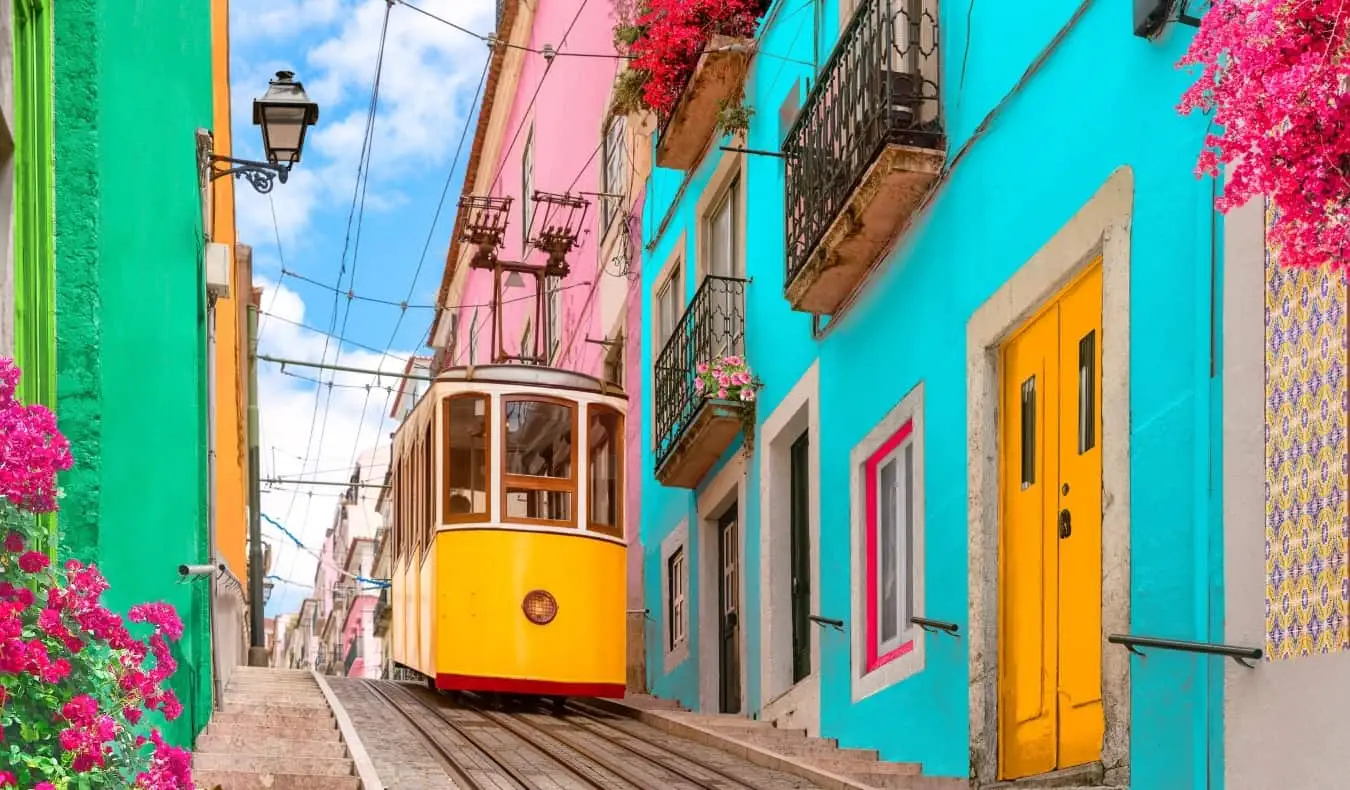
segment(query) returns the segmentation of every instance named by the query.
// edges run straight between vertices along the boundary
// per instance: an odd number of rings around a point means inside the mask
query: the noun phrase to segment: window
[[[528,248],[534,204],[532,197],[534,189],[533,172],[534,148],[533,127],[531,126],[527,136],[522,155],[522,192],[521,196],[522,216],[522,249]]]
[[[616,115],[607,125],[604,138],[604,159],[602,191],[612,195],[626,195],[627,186],[624,182],[625,175],[624,170],[626,117]],[[601,239],[606,235],[615,217],[623,212],[623,205],[619,198],[601,198]]]
[[[684,548],[680,547],[667,560],[667,605],[668,639],[667,650],[669,651],[684,642],[687,632],[686,585]]]
[[[671,267],[671,271],[657,293],[654,310],[656,321],[658,349],[663,348],[675,331],[675,327],[680,317],[683,299],[681,263],[677,262]]]
[[[588,438],[589,446],[588,483],[588,522],[590,530],[618,537],[623,537],[622,510],[622,476],[624,432],[623,428],[624,418],[616,409],[591,404],[588,408]]]
[[[854,702],[908,677],[923,668],[923,632],[911,623],[913,617],[923,615],[923,578],[924,536],[922,384],[910,392],[853,450],[851,456],[854,590],[852,606],[854,653],[858,657],[852,680]]]
[[[503,400],[504,419],[503,466],[504,519],[572,527],[575,523],[573,500],[576,487],[575,406],[568,402],[538,398],[508,397]]]
[[[706,273],[714,276],[744,278],[744,270],[739,249],[738,228],[738,208],[739,178],[735,178],[719,198],[705,219],[704,235],[705,241]]]
[[[603,379],[608,382],[620,387],[624,386],[624,345],[626,341],[624,336],[621,334],[613,340],[607,351],[603,361]]]
[[[487,395],[463,395],[445,399],[442,403],[445,451],[442,523],[458,523],[486,521],[489,517],[489,419],[490,401]]]
[[[543,352],[546,362],[552,362],[560,344],[563,317],[562,310],[561,288],[559,284],[559,278],[545,277],[546,303],[545,345]]]

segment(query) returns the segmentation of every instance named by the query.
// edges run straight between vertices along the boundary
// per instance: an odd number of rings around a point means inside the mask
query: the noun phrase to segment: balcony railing
[[[344,664],[343,676],[349,676],[355,661],[363,656],[362,644],[363,639],[358,635],[353,641],[347,652]]]
[[[719,356],[744,353],[746,280],[707,275],[657,358],[654,377],[655,393],[654,411],[656,467],[659,471],[679,446],[707,400],[706,393],[698,391],[695,386],[697,364],[712,361]]]
[[[783,144],[786,162],[786,281],[795,308],[829,314],[841,299],[836,293],[812,296],[791,293],[804,272],[814,281],[822,274],[817,250],[860,192],[868,202],[880,204],[885,216],[868,217],[865,205],[839,235],[841,243],[856,235],[875,236],[884,244],[917,202],[917,195],[901,197],[902,211],[893,210],[896,190],[921,191],[934,179],[946,144],[940,115],[937,19],[927,5],[932,0],[864,0],[845,29]],[[889,149],[900,159],[885,169],[873,167]],[[881,246],[874,242],[857,251],[864,256]],[[874,218],[897,227],[866,227]],[[903,179],[906,170],[927,178]],[[900,180],[893,180],[891,171],[900,171]],[[870,259],[860,262],[863,269],[872,263]]]

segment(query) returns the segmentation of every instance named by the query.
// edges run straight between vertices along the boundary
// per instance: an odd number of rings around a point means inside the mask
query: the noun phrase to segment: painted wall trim
[[[998,411],[1000,378],[999,345],[1100,254],[1103,260],[1103,358],[1102,631],[1128,633],[1130,620],[1130,262],[1134,184],[1132,169],[1122,165],[1065,225],[974,313],[967,326],[967,400],[969,528],[970,735],[972,786],[982,786],[994,782],[997,774],[999,642],[998,541],[1000,516]],[[1130,725],[1130,662],[1125,650],[1103,650],[1103,696],[1106,720],[1102,758],[1108,784],[1128,786]]]
[[[699,670],[699,709],[705,712],[717,712],[719,708],[719,638],[707,638],[720,632],[717,591],[721,573],[718,567],[718,518],[734,500],[737,508],[739,568],[738,609],[741,623],[738,628],[739,637],[741,708],[743,714],[747,709],[749,656],[747,650],[745,551],[747,519],[747,484],[748,467],[744,454],[738,451],[708,483],[697,499],[698,526],[697,555],[697,622],[700,635],[698,651]]]
[[[689,541],[689,521],[685,519],[662,540],[660,551],[660,581],[659,600],[661,608],[661,616],[655,619],[663,626],[659,637],[662,647],[664,672],[669,675],[690,656],[691,628],[692,620],[690,613],[691,598],[689,585],[691,556]],[[670,625],[669,618],[671,581],[669,577],[669,560],[678,550],[683,550],[684,562],[683,578],[685,602],[685,627],[683,637],[679,644],[672,646],[669,641]]]

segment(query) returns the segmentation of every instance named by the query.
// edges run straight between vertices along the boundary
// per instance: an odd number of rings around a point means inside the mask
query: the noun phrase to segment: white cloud
[[[251,100],[261,95],[274,72],[283,67],[295,71],[310,96],[320,104],[320,119],[307,138],[305,157],[286,185],[278,185],[273,194],[283,243],[289,249],[301,241],[314,212],[322,206],[349,207],[364,138],[370,92],[386,4],[377,0],[342,3],[336,0],[267,0],[268,11],[257,11],[257,37],[284,35],[278,16],[311,14],[301,26],[326,30],[305,53],[303,67],[277,59],[257,60],[234,70],[232,105],[236,129],[242,132],[235,149],[256,153],[260,144],[255,131],[245,139],[243,131],[251,128]],[[471,110],[470,102],[489,51],[484,42],[396,3],[390,11],[371,159],[366,211],[388,210],[403,203],[399,195],[391,193],[391,180],[447,165]],[[474,31],[489,32],[494,24],[495,0],[419,0],[418,7]],[[237,192],[239,231],[244,240],[272,237],[271,211],[266,198],[245,187]],[[254,36],[252,6],[264,6],[263,0],[249,0],[233,11],[235,36]]]
[[[387,417],[399,379],[286,365],[286,373],[274,362],[259,363],[260,449],[264,478],[298,478],[336,482],[348,480],[356,457],[387,443],[395,424]],[[285,359],[319,362],[324,352],[324,335],[295,325],[305,323],[305,306],[298,293],[259,277],[256,282],[264,288],[262,304],[267,314],[260,319],[260,354]],[[264,485],[261,512],[279,521],[312,550],[319,551],[333,519],[340,487],[330,486]],[[317,560],[288,541],[276,528],[264,523],[264,539],[275,547],[271,573],[297,583],[312,583]],[[340,360],[341,365],[362,369],[401,372],[409,352],[395,350],[386,356],[344,345]],[[309,591],[293,584],[276,586],[268,611],[293,611]],[[328,389],[306,379],[331,379],[335,382],[324,418]],[[336,344],[330,342],[326,360],[332,363]],[[316,392],[320,398],[316,421]]]

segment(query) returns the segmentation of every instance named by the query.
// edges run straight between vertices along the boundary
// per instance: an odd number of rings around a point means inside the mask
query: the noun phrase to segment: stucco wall
[[[969,317],[1062,228],[1122,165],[1132,169],[1128,355],[1102,364],[1128,367],[1130,628],[1133,633],[1201,640],[1221,639],[1221,569],[1210,480],[1217,384],[1210,379],[1211,185],[1192,175],[1206,122],[1177,116],[1174,107],[1189,78],[1174,67],[1191,33],[1174,27],[1157,43],[1133,37],[1129,9],[1122,3],[1089,4],[1084,15],[1017,94],[1003,99],[1079,4],[1060,0],[1032,15],[1016,6],[950,1],[940,6],[944,110],[953,154],[1001,101],[1000,113],[965,154],[922,217],[882,265],[859,302],[820,341],[812,340],[809,315],[791,312],[784,298],[783,163],[772,156],[745,156],[748,202],[747,357],[765,384],[756,410],[762,421],[818,358],[820,387],[820,612],[825,617],[848,619],[855,581],[849,578],[849,453],[917,383],[925,387],[925,617],[955,621],[969,633],[967,407],[966,330]],[[849,633],[821,632],[821,733],[845,746],[878,748],[886,759],[922,762],[926,773],[967,777],[971,766],[968,641],[928,634],[922,672],[854,704],[850,692]],[[1131,664],[1129,765],[1134,788],[1209,787],[1220,740],[1218,664],[1195,656],[1156,652]],[[644,319],[651,323],[651,294],[660,267],[683,237],[693,238],[694,209],[719,161],[716,151],[691,174],[655,170],[645,213]],[[645,471],[643,504],[647,602],[657,620],[648,634],[665,632],[657,549],[666,533],[695,514],[698,492],[664,489]],[[777,150],[785,132],[776,113],[793,84],[812,69],[762,55],[753,65],[747,90],[755,107],[746,147]],[[807,61],[813,59],[811,16],[779,2],[781,15],[764,36],[760,51]],[[696,629],[690,658],[668,671],[649,657],[648,672],[656,692],[694,705],[699,699],[701,638]],[[760,579],[759,462],[747,464],[744,578]],[[761,708],[758,618],[745,617],[750,711]],[[762,591],[753,583],[745,589],[744,613],[764,610]],[[837,31],[837,3],[827,3],[825,58]],[[703,609],[705,593],[691,562],[692,611]],[[643,450],[651,451],[651,412],[643,409]],[[644,375],[650,383],[653,348],[643,348]],[[698,284],[686,278],[686,301]]]
[[[1225,228],[1224,370],[1224,527],[1227,642],[1268,648],[1267,586],[1273,561],[1291,547],[1275,545],[1267,552],[1269,505],[1281,500],[1298,506],[1293,517],[1315,529],[1292,548],[1320,556],[1316,546],[1325,541],[1344,543],[1345,448],[1343,426],[1339,438],[1326,432],[1328,417],[1345,425],[1345,372],[1325,377],[1327,360],[1345,355],[1345,284],[1287,306],[1306,336],[1267,356],[1267,287],[1264,201],[1255,200],[1228,215]],[[1344,619],[1340,623],[1322,622],[1331,644],[1311,650],[1278,650],[1251,670],[1229,663],[1224,670],[1225,787],[1229,790],[1264,790],[1271,787],[1334,788],[1345,784],[1344,711],[1350,708],[1350,654],[1344,643]],[[1272,487],[1267,485],[1268,438],[1287,430],[1304,436],[1289,463],[1308,452],[1309,438],[1321,446],[1308,461],[1325,456],[1330,465],[1307,477],[1297,475]],[[1310,410],[1302,397],[1291,400],[1297,423],[1286,425],[1278,410],[1267,412],[1267,386],[1282,375],[1303,383],[1309,396],[1321,386],[1338,393],[1341,402]],[[1323,315],[1324,328],[1341,344],[1339,351],[1325,347],[1306,331],[1307,307],[1328,297],[1339,304],[1339,311]],[[1328,272],[1287,272],[1307,288],[1320,290]],[[1340,507],[1340,516],[1330,518],[1330,535],[1317,529],[1323,507]],[[1346,572],[1343,548],[1340,562],[1321,567],[1345,582]],[[1331,606],[1345,607],[1346,594],[1342,585],[1332,591]],[[1275,601],[1272,608],[1309,606],[1307,601]],[[1307,385],[1312,374],[1323,378],[1321,384]],[[1303,577],[1314,578],[1319,572],[1305,567]],[[1306,357],[1293,349],[1309,348]]]
[[[207,561],[205,305],[202,265],[203,222],[197,173],[195,129],[211,127],[211,32],[208,0],[150,6],[91,0],[69,0],[55,8],[55,93],[57,180],[58,415],[62,429],[72,441],[76,466],[64,476],[63,537],[68,554],[97,561],[113,585],[104,600],[120,611],[139,601],[164,600],[174,605],[185,622],[184,638],[173,647],[180,665],[172,683],[186,710],[166,731],[167,738],[187,745],[210,716],[212,682],[206,584],[178,584],[177,565]]]

